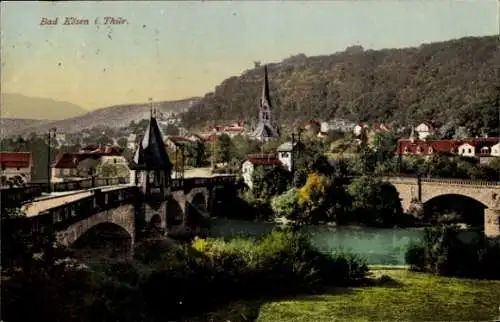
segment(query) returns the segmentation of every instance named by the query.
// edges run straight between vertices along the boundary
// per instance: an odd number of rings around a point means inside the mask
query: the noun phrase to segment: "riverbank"
[[[423,321],[491,321],[499,317],[500,293],[500,281],[484,281],[468,279],[448,278],[419,273],[411,272],[401,267],[371,266],[371,273],[377,282],[377,286],[371,286],[351,288],[333,288],[328,292],[318,295],[297,296],[292,298],[255,301],[240,301],[201,317],[199,321],[256,321],[260,322],[283,321],[400,321],[404,320]]]

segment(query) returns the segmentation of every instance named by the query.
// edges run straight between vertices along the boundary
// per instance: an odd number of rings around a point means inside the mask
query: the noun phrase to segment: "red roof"
[[[244,130],[244,128],[242,127],[228,127],[224,128],[224,131],[227,132],[243,132]]]
[[[437,152],[442,152],[453,153],[457,152],[458,147],[466,143],[467,143],[473,146],[478,150],[485,146],[490,147],[499,142],[499,138],[470,138],[472,139],[456,140],[416,140],[412,141],[408,139],[402,139],[398,141],[395,154],[403,154],[405,153],[423,155],[423,156],[430,155]],[[475,152],[478,154],[479,150]]]
[[[183,136],[168,136],[168,138],[167,139],[172,142],[176,145],[180,145],[188,143],[193,141],[191,138]]]
[[[277,166],[282,165],[282,162],[278,159],[273,156],[270,156],[265,155],[261,156],[247,156],[246,160],[250,162],[254,165],[273,166]]]
[[[32,163],[32,157],[30,152],[0,152],[0,163],[3,168],[27,168],[31,167]]]
[[[79,163],[84,160],[90,158],[94,160],[98,160],[103,156],[116,156],[120,155],[112,151],[112,153],[101,153],[93,151],[91,152],[65,153],[59,154],[55,161],[52,165],[53,168],[76,168]]]
[[[89,153],[107,155],[113,156],[114,155],[121,155],[123,149],[119,147],[113,146],[105,146],[93,145],[89,145],[80,149],[81,153]]]

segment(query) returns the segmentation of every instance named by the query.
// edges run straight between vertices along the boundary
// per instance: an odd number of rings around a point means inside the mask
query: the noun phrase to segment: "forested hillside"
[[[326,56],[305,57],[302,53],[278,63],[268,65],[271,94],[275,108],[275,114],[281,122],[288,123],[305,118],[318,118],[324,120],[335,118],[344,118],[354,121],[375,121],[392,122],[402,125],[425,120],[433,120],[443,124],[466,126],[474,136],[485,130],[492,134],[499,129],[498,101],[500,94],[499,79],[500,57],[498,36],[463,38],[444,42],[425,44],[415,48],[374,50],[365,50],[357,45],[342,52]],[[259,66],[242,74],[225,80],[182,117],[188,127],[200,126],[213,121],[243,119],[253,122],[257,116],[257,109],[263,76],[263,68]]]

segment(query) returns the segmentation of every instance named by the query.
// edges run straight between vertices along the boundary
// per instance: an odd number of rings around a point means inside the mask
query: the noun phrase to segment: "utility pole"
[[[55,126],[54,128],[50,128],[48,134],[48,148],[47,167],[47,181],[48,185],[47,190],[49,194],[52,192],[51,185],[51,147],[52,137],[55,137],[56,130]]]
[[[295,168],[295,134],[292,130],[292,136],[291,134],[292,139],[291,144],[292,144],[291,149],[291,172],[292,178],[294,178]]]
[[[211,167],[212,171],[215,170],[216,158],[216,145],[217,135],[216,131],[213,135],[212,144],[212,150]],[[215,123],[214,121],[214,125],[213,129],[215,130]]]

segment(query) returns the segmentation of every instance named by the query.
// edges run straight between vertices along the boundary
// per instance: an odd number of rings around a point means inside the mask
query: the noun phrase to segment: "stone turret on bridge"
[[[409,178],[403,177],[389,177],[384,179],[392,184],[399,192],[403,209],[408,210],[413,203],[425,204],[440,197],[452,195],[461,195],[475,200],[484,206],[484,229],[486,236],[492,237],[496,237],[500,236],[500,182],[492,182],[452,179]]]

